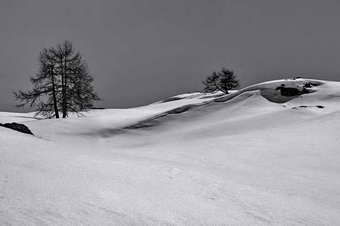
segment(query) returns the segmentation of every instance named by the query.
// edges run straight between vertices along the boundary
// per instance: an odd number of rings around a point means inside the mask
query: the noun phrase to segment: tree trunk
[[[67,100],[66,102],[67,96],[66,98],[67,93],[66,91],[67,85],[67,81],[66,64],[66,56],[64,56],[63,70],[62,81],[62,104],[63,118],[66,118],[67,116]]]
[[[55,86],[55,81],[53,69],[52,67],[51,71],[52,87],[53,104],[54,105],[55,117],[58,118],[59,118],[59,113],[57,105],[56,91]]]

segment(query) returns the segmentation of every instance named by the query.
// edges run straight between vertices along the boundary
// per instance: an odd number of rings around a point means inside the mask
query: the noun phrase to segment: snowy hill
[[[227,95],[216,93],[207,94],[199,93],[183,94],[145,106],[135,108],[95,110],[85,113],[83,117],[74,117],[64,120],[36,120],[31,113],[0,113],[0,123],[11,122],[21,122],[28,126],[36,136],[25,135],[12,130],[0,127],[0,224],[99,225],[296,225],[340,225],[340,151],[340,82],[304,79],[271,81],[250,86]],[[283,91],[300,93],[297,95],[283,95]]]

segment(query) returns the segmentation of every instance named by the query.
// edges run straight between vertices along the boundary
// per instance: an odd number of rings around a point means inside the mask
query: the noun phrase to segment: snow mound
[[[339,87],[340,89],[340,83],[336,82],[330,82],[318,80],[306,79],[286,79],[284,80],[277,80],[253,85],[240,90],[233,91],[229,94],[226,95],[220,92],[210,93],[197,93],[180,95],[169,98],[163,101],[157,102],[157,104],[169,102],[176,102],[179,106],[174,105],[174,108],[139,122],[131,126],[131,125],[124,128],[130,129],[147,128],[159,124],[160,121],[164,121],[164,118],[170,118],[174,114],[180,114],[189,111],[197,111],[201,112],[203,107],[206,113],[211,107],[213,112],[217,110],[214,108],[230,108],[236,104],[243,105],[242,103],[246,101],[248,106],[253,105],[260,109],[260,108],[265,109],[266,105],[270,105],[267,101],[281,104],[289,102],[288,104],[293,109],[314,107],[319,109],[323,109],[326,107],[322,105],[307,105],[310,104],[314,104],[319,101],[325,101],[329,100],[331,102],[334,97],[340,96]],[[194,104],[180,104],[178,100],[192,99],[205,100]],[[282,95],[282,91],[279,89],[283,87],[292,90],[296,90],[297,94],[291,95]],[[271,105],[274,108],[280,106],[286,107],[287,105]],[[222,102],[226,104],[215,106],[218,103]]]
[[[140,107],[127,109],[114,109],[94,110],[84,113],[84,117],[72,117],[66,120],[35,120],[32,113],[25,114],[15,113],[0,113],[0,122],[24,122],[36,134],[47,139],[55,139],[52,137],[79,136],[87,135],[90,136],[100,136],[107,137],[119,134],[126,133],[128,129],[136,129],[152,127],[177,116],[182,118],[184,113],[189,113],[193,111],[209,111],[214,112],[216,108],[234,109],[236,105],[245,105],[241,103],[246,102],[248,106],[254,105],[258,109],[266,109],[268,105],[273,107],[269,110],[275,112],[275,108],[287,107],[300,110],[302,106],[322,106],[324,110],[329,111],[337,109],[336,105],[337,98],[340,94],[338,82],[334,82],[299,78],[301,79],[288,79],[276,80],[257,84],[238,90],[231,91],[230,94],[224,94],[220,92],[208,93],[202,93],[198,92],[179,95],[148,105]],[[283,96],[280,91],[281,86],[302,91],[307,83],[306,93],[301,93],[297,95]],[[328,103],[325,105],[321,105],[319,101]],[[271,105],[270,102],[276,103]],[[247,112],[244,114],[252,114]]]
[[[63,120],[34,120],[31,113],[0,113],[0,122],[21,122],[28,126],[36,136],[26,135],[0,127],[0,225],[181,225],[340,225],[340,219],[340,183],[338,179],[340,170],[339,138],[340,124],[340,83],[306,79],[278,80],[254,85],[225,95],[221,93],[196,93],[180,95],[145,106],[127,109],[91,110],[79,118],[74,117]],[[288,94],[299,94],[290,96],[281,95],[282,84],[289,90]],[[295,92],[306,88],[308,92]]]

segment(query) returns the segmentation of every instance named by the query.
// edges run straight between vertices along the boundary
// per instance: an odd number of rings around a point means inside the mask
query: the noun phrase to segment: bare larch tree
[[[65,41],[64,43],[51,48],[41,50],[39,60],[40,68],[38,73],[30,79],[33,85],[33,89],[28,91],[19,91],[14,93],[19,103],[17,106],[21,107],[28,104],[32,107],[36,107],[37,115],[40,114],[49,118],[55,117],[59,119],[61,111],[63,118],[66,118],[70,112],[81,112],[93,107],[93,102],[99,100],[92,84],[93,80],[92,76],[88,73],[88,68],[80,53],[75,51],[70,41]]]

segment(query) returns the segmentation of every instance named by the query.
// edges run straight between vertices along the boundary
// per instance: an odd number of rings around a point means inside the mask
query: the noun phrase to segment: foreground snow
[[[269,101],[261,96],[283,83],[290,86],[299,86],[309,80],[300,79],[296,80],[280,80],[254,85],[228,95],[195,93],[182,95],[139,108],[96,110],[86,113],[85,117],[62,120],[35,120],[32,114],[0,113],[0,122],[19,121],[25,123],[38,137],[26,135],[0,127],[0,224],[27,225],[37,224],[62,225],[258,225],[340,225],[340,154],[339,150],[340,112],[340,83],[319,81],[322,85],[313,87],[314,93],[304,95],[281,104]]]

